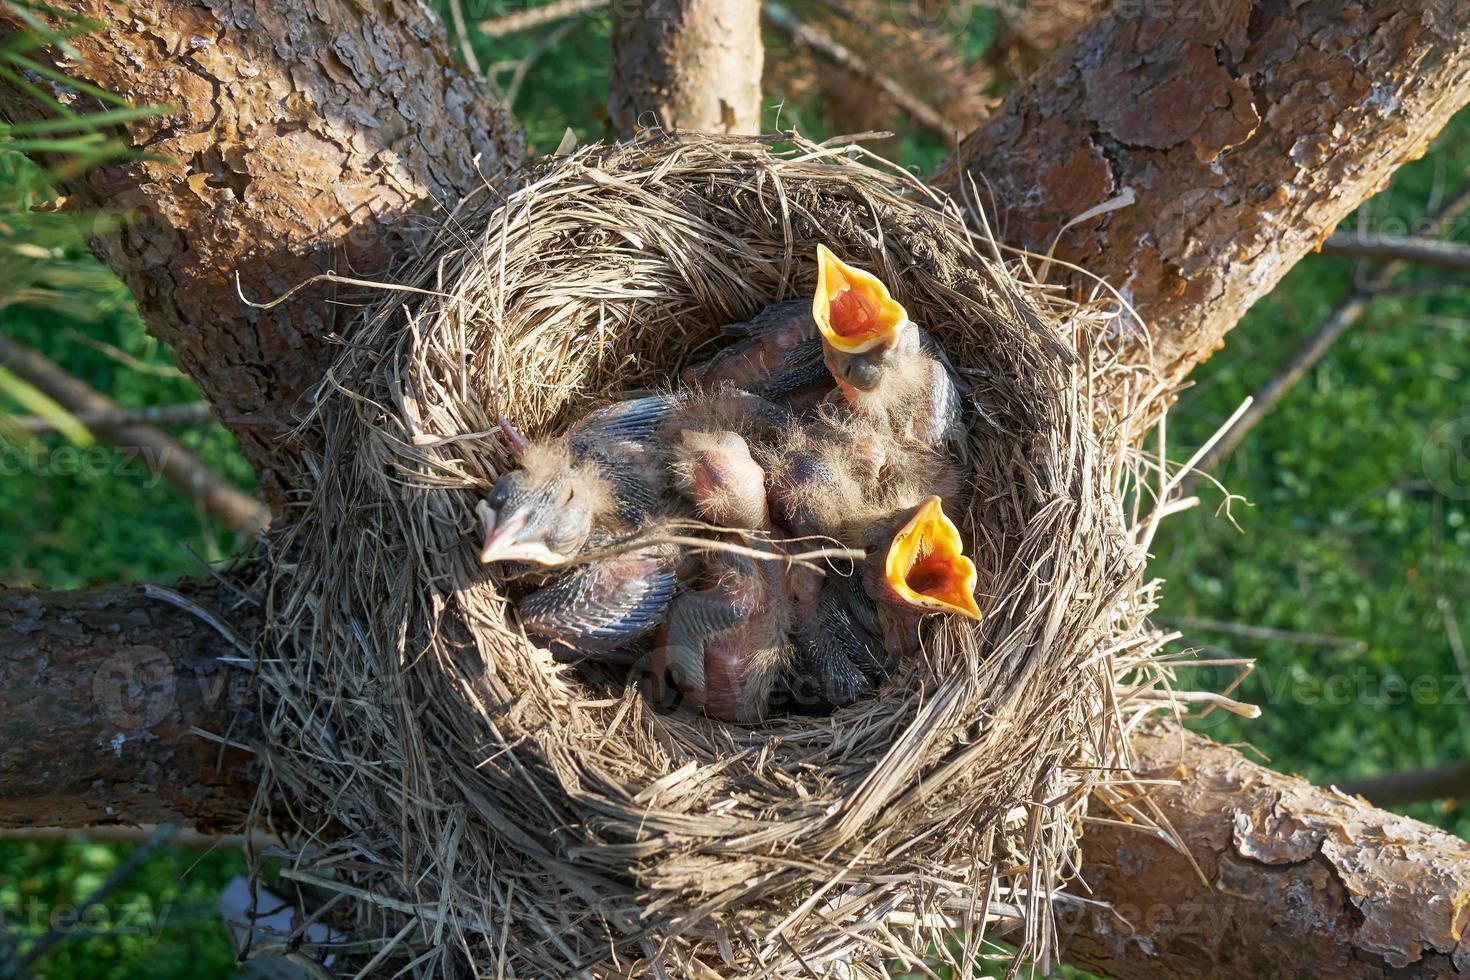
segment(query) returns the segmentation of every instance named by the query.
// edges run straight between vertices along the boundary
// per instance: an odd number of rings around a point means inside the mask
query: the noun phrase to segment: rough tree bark
[[[247,743],[253,716],[241,708],[248,703],[247,674],[220,662],[220,656],[242,656],[205,620],[136,589],[51,593],[29,590],[0,590],[0,827],[138,822],[182,822],[217,831],[239,828],[255,791],[251,754],[196,735],[195,729]],[[180,585],[180,594],[251,636],[254,607],[214,581]]]
[[[1135,203],[1063,232],[1056,254],[1105,278],[1131,300],[1149,329],[1131,336],[1135,355],[1176,380],[1215,349],[1248,308],[1403,163],[1416,157],[1452,113],[1470,99],[1470,17],[1444,0],[1387,0],[1366,5],[1328,0],[1220,0],[1194,4],[1115,4],[1079,33],[1072,46],[1013,93],[996,116],[965,140],[934,181],[952,189],[971,179],[994,196],[1004,237],[1014,245],[1046,253],[1067,221],[1129,190]]]
[[[1191,20],[1183,3],[1167,21],[1150,15],[1150,5],[1122,4],[1085,32],[1078,46],[1017,95],[995,122],[968,139],[951,176],[982,173],[997,190],[1015,241],[1045,245],[1060,223],[1129,186],[1141,203],[1092,222],[1068,236],[1067,250],[1118,282],[1158,325],[1159,362],[1180,373],[1209,352],[1252,299],[1428,138],[1466,95],[1466,26],[1433,0],[1393,0],[1348,8],[1322,0],[1224,0],[1197,8],[1223,12],[1218,23]],[[265,315],[236,304],[228,272],[244,264],[249,295],[275,294],[313,271],[386,258],[395,234],[384,221],[473,176],[468,155],[480,147],[485,169],[496,171],[522,153],[504,118],[481,107],[414,12],[404,28],[336,0],[320,0],[320,15],[290,11],[288,4],[137,0],[111,29],[80,41],[90,62],[72,70],[138,100],[181,104],[174,116],[132,130],[135,140],[182,162],[127,164],[92,177],[86,191],[95,201],[143,209],[144,221],[102,251],[128,280],[153,328],[170,341],[261,467],[275,462],[269,442],[320,367],[330,315],[319,294]],[[1226,892],[1150,875],[1143,839],[1095,829],[1088,843],[1097,893],[1124,906],[1153,907],[1166,887],[1227,911],[1242,942],[1276,936],[1274,973],[1328,942],[1319,900],[1330,888],[1339,822],[1359,847],[1340,884],[1365,924],[1396,903],[1430,916],[1438,906],[1399,889],[1398,853],[1418,853],[1443,863],[1445,901],[1463,910],[1470,856],[1432,838],[1432,831],[1253,766],[1229,750],[1191,739],[1183,742],[1184,789],[1160,792],[1159,804]],[[166,789],[168,813],[133,789],[152,779],[202,787],[206,822],[230,816],[227,791],[212,794],[214,756],[184,743],[191,726],[219,730],[205,701],[177,705],[181,721],[121,743],[149,749],[141,776],[104,769],[62,792],[23,770],[34,750],[3,754],[5,820],[17,821],[197,819],[199,794]],[[143,612],[123,598],[1,594],[0,636],[56,621],[80,674],[47,680],[50,653],[0,657],[1,719],[35,714],[34,688],[53,682],[71,698],[97,675],[83,664],[122,646],[153,646],[188,663],[168,637],[211,643],[201,626],[166,609]],[[1254,976],[1257,963],[1153,923],[1129,941],[1117,923],[1083,920],[1073,944],[1079,962],[1124,969],[1111,941],[1154,952],[1149,972],[1193,974],[1218,955],[1220,976]],[[120,732],[94,712],[48,733],[6,729],[6,746],[51,743],[44,754],[81,767]],[[1394,963],[1342,904],[1354,967]],[[1166,759],[1141,740],[1136,752],[1145,766],[1163,770]],[[1407,934],[1443,953],[1433,921]],[[1317,891],[1275,899],[1301,873]],[[1245,859],[1234,853],[1237,812],[1245,814]],[[109,612],[126,608],[143,618],[120,628]],[[67,612],[77,602],[98,604],[86,617]],[[0,91],[0,111],[17,111],[17,100]],[[222,639],[194,650],[229,653]]]
[[[1113,903],[1118,914],[1088,910],[1066,943],[1066,960],[1101,974],[1120,978],[1199,977],[1205,968],[1216,977],[1329,976],[1342,978],[1393,975],[1448,978],[1470,969],[1470,867],[1470,843],[1436,829],[1252,763],[1237,752],[1171,726],[1134,736],[1130,744],[1140,778],[1181,779],[1180,785],[1160,789],[1155,798],[1208,880],[1203,883],[1188,860],[1160,839],[1112,826],[1093,827],[1084,839],[1085,877],[1096,898]]]
[[[762,65],[759,0],[618,0],[611,4],[613,27],[612,56],[608,113],[611,126],[624,137],[646,127],[726,133],[754,133],[760,130],[760,85]]]
[[[366,277],[386,270],[404,239],[403,216],[454,198],[524,162],[524,143],[514,123],[449,56],[439,24],[424,4],[325,0],[307,4],[217,0],[151,0],[120,6],[105,0],[74,0],[67,9],[107,26],[70,40],[84,59],[73,64],[51,51],[51,63],[78,78],[142,104],[169,105],[172,110],[128,126],[127,139],[152,157],[98,167],[73,189],[84,207],[132,216],[120,234],[99,237],[94,246],[135,295],[153,332],[173,346],[179,365],[196,380],[259,473],[269,501],[278,508],[296,470],[281,454],[297,408],[326,363],[338,297],[319,284],[272,310],[254,310],[237,297],[237,287],[252,300],[269,300],[328,270]],[[34,110],[27,95],[0,87],[0,117],[25,117]],[[90,95],[57,91],[81,110]],[[0,7],[0,31],[21,26]]]

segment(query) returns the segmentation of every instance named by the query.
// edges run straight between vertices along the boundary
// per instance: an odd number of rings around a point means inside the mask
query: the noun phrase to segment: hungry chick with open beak
[[[907,312],[878,277],[843,262],[824,245],[817,245],[818,279],[812,302],[812,316],[821,337],[825,364],[848,406],[904,440],[936,448],[945,448],[964,458],[964,425],[959,383],[940,346],[908,318]]]
[[[863,548],[867,556],[848,576],[830,572],[815,588],[815,594],[796,596],[796,661],[775,700],[782,709],[799,713],[823,713],[852,703],[891,676],[901,658],[917,651],[923,622],[933,615],[956,615],[975,620],[983,618],[974,597],[977,575],[973,562],[965,556],[959,531],[943,512],[941,498],[933,495],[871,528]]]

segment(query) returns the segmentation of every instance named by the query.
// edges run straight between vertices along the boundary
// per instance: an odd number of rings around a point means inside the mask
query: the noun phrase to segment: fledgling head
[[[914,620],[931,613],[954,614],[978,621],[982,615],[974,596],[978,576],[975,565],[963,552],[963,542],[958,529],[943,511],[941,498],[931,495],[898,517],[870,548],[869,579],[874,597],[882,606],[902,619]]]
[[[563,444],[530,444],[501,420],[520,467],[501,476],[487,497],[476,507],[486,533],[480,556],[483,563],[515,561],[557,566],[573,559],[585,548],[596,519],[612,506],[612,492],[593,464],[575,462]]]
[[[817,245],[818,280],[813,299],[812,314],[822,337],[826,364],[839,385],[860,390],[871,390],[881,379],[891,353],[907,345],[906,341],[916,332],[903,306],[893,299],[885,285],[874,275],[844,263],[824,245]]]
[[[769,523],[764,471],[751,456],[747,441],[734,431],[685,431],[680,432],[678,443],[672,449],[672,469],[676,486],[694,505],[703,519],[724,527],[759,530],[767,527]]]

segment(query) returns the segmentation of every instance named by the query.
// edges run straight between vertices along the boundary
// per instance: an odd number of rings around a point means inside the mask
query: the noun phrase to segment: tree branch
[[[1362,232],[1349,231],[1332,233],[1322,244],[1321,253],[1358,258],[1387,260],[1459,271],[1470,271],[1470,247],[1459,243],[1424,238],[1384,235]]]
[[[0,589],[0,827],[175,822],[208,830],[236,831],[245,821],[255,789],[251,754],[199,736],[196,730],[227,736],[234,743],[249,744],[254,733],[246,673],[219,660],[243,654],[200,617],[149,596],[143,588],[52,593]],[[221,616],[246,637],[257,629],[259,611],[221,583],[206,581],[179,586],[186,599]]]
[[[135,425],[157,426],[206,423],[212,420],[213,416],[207,402],[188,402],[130,408],[117,407],[109,411],[74,411],[74,416],[81,425],[94,433]],[[23,416],[11,419],[17,427],[28,433],[38,434],[56,431],[52,420],[32,416]]]
[[[1364,797],[1380,806],[1389,807],[1426,801],[1470,798],[1470,763],[1455,763],[1450,765],[1392,773],[1344,782],[1340,787],[1346,792]]]
[[[941,113],[888,75],[883,73],[823,30],[803,22],[781,5],[768,0],[761,5],[761,21],[770,28],[786,36],[795,44],[810,51],[829,64],[854,76],[882,92],[917,124],[947,144],[954,144],[960,135]]]
[[[82,205],[129,217],[122,230],[95,243],[102,256],[129,286],[151,331],[173,347],[180,365],[197,382],[258,472],[268,500],[278,507],[298,474],[285,435],[327,360],[340,297],[316,285],[269,311],[241,303],[235,281],[250,299],[273,298],[322,271],[349,269],[361,277],[385,271],[412,232],[402,219],[504,177],[525,160],[523,139],[509,118],[447,54],[440,26],[424,4],[378,5],[326,0],[310,4],[136,0],[123,12],[107,0],[76,0],[67,9],[107,27],[69,39],[83,57],[78,63],[55,51],[39,56],[58,69],[140,104],[170,104],[174,111],[128,124],[128,141],[149,155],[97,168],[70,190]],[[29,118],[38,110],[24,91],[0,85],[0,118]],[[7,7],[0,7],[0,29],[20,29]],[[92,96],[74,90],[64,97],[86,103]]]
[[[0,361],[72,413],[81,413],[95,420],[88,428],[97,437],[116,446],[134,449],[149,470],[173,483],[212,516],[236,532],[258,534],[268,526],[271,514],[266,506],[202,464],[184,446],[156,428],[142,424],[106,424],[104,419],[121,414],[116,404],[45,357],[0,334]]]
[[[613,37],[608,114],[616,133],[627,138],[641,128],[658,127],[668,130],[689,130],[724,133],[754,133],[760,130],[760,88],[762,65],[759,0],[636,0],[612,4]]]
[[[520,32],[599,9],[607,5],[610,0],[552,0],[552,2],[481,21],[478,25],[479,30],[490,38],[497,38]]]
[[[953,189],[969,183],[992,193],[1006,241],[1037,252],[1048,252],[1067,221],[1131,189],[1136,202],[1063,232],[1057,254],[1103,277],[1130,299],[1148,327],[1129,336],[1130,356],[1176,381],[1220,344],[1248,307],[1405,161],[1416,156],[1454,111],[1470,99],[1470,22],[1439,0],[1392,0],[1354,7],[1349,15],[1336,0],[1310,0],[1293,4],[1225,0],[1200,5],[1115,4],[1080,32],[1073,45],[1012,94],[1000,111],[968,138],[934,180]]]
[[[1408,267],[1408,259],[1395,259],[1375,269],[1362,284],[1336,304],[1321,325],[1278,371],[1253,394],[1251,403],[1214,445],[1196,461],[1191,471],[1183,476],[1179,484],[1178,497],[1189,497],[1203,475],[1211,472],[1238,447],[1245,437],[1325,355],[1338,338],[1358,322],[1374,300],[1393,296],[1393,280]],[[1439,229],[1453,222],[1470,209],[1470,186],[1441,204],[1428,220],[1432,228]],[[1417,288],[1422,283],[1410,283]]]
[[[1130,746],[1140,781],[1181,780],[1180,786],[1150,786],[1158,814],[1178,832],[1210,883],[1199,881],[1190,862],[1158,838],[1123,825],[1100,803],[1084,841],[1085,877],[1093,898],[1113,904],[1116,913],[1093,908],[1066,923],[1067,962],[1116,977],[1196,976],[1207,962],[1216,978],[1275,976],[1286,964],[1346,977],[1376,975],[1393,966],[1433,975],[1470,954],[1458,948],[1460,897],[1470,896],[1470,845],[1441,831],[1252,763],[1238,752],[1169,724],[1133,735]],[[249,742],[253,727],[244,680],[216,659],[233,647],[204,621],[133,591],[52,594],[0,591],[0,638],[0,663],[0,826],[177,821],[231,832],[247,820],[254,790],[248,756],[199,737],[191,731],[228,732],[230,742]],[[189,599],[229,617],[242,632],[254,629],[258,613],[216,583],[189,586]],[[1114,810],[1126,821],[1125,801],[1114,801]]]
[[[1470,966],[1470,942],[1461,942],[1465,901],[1470,898],[1470,843],[1428,826],[1252,763],[1238,752],[1170,725],[1131,737],[1136,774],[1142,779],[1181,779],[1181,785],[1158,787],[1153,799],[1209,882],[1200,881],[1191,862],[1160,839],[1111,824],[1090,827],[1083,839],[1085,878],[1097,899],[1113,903],[1116,913],[1091,911],[1071,924],[1075,930],[1066,948],[1066,961],[1115,978],[1197,977],[1206,969],[1213,978],[1295,975],[1340,977],[1449,976]]]

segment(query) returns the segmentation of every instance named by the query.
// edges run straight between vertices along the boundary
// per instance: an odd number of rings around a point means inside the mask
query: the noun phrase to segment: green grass
[[[1470,417],[1470,334],[1427,323],[1424,316],[1470,320],[1470,298],[1459,292],[1377,304],[1251,435],[1218,474],[1252,505],[1233,510],[1240,530],[1212,513],[1219,496],[1206,489],[1206,506],[1168,522],[1156,542],[1152,572],[1167,579],[1162,615],[1201,617],[1348,637],[1363,642],[1362,652],[1194,634],[1187,639],[1259,659],[1239,695],[1264,707],[1262,719],[1248,723],[1217,713],[1197,724],[1217,739],[1251,742],[1277,766],[1323,782],[1470,757],[1470,715],[1438,604],[1449,602],[1470,632],[1470,500],[1424,465],[1425,440],[1447,423]],[[106,582],[165,580],[198,570],[199,557],[228,554],[235,544],[230,534],[200,515],[186,496],[111,450],[88,456],[59,437],[0,444],[0,584],[66,588]],[[78,339],[102,340],[159,369],[172,363],[168,349],[148,337],[124,289],[92,261],[69,219],[28,213],[34,187],[15,158],[1,154],[0,273],[5,283],[40,282],[55,288],[35,302],[0,306],[0,331],[41,351],[125,406],[195,400],[199,394],[187,380],[133,369]],[[38,976],[200,978],[233,976],[228,943],[212,909],[221,885],[245,866],[238,854],[164,851],[137,873],[107,902],[108,924],[147,921],[159,927],[70,938],[40,963]],[[1181,460],[1287,358],[1352,284],[1352,265],[1340,259],[1309,257],[1234,332],[1227,347],[1199,370],[1171,420],[1172,455]],[[529,66],[515,106],[536,149],[551,149],[570,125],[584,141],[602,135],[608,29],[605,15],[585,17]],[[94,844],[0,843],[0,911],[22,941],[35,937],[52,911],[76,904],[120,861],[127,849]],[[1461,117],[1422,160],[1404,169],[1372,207],[1376,224],[1413,226],[1436,185],[1463,183],[1470,163],[1470,118]],[[175,431],[208,464],[248,488],[253,478],[221,426],[203,425]],[[833,133],[821,107],[787,104],[770,92],[770,117],[818,139]],[[482,64],[524,58],[551,28],[475,47]],[[896,159],[922,173],[938,161],[942,149],[922,136],[902,135]],[[1424,806],[1411,813],[1470,836],[1470,819],[1452,809]],[[990,22],[982,17],[970,25],[973,45],[985,44]],[[21,408],[0,393],[0,414]],[[1452,237],[1470,241],[1464,223]],[[1217,689],[1230,678],[1206,677]]]

